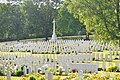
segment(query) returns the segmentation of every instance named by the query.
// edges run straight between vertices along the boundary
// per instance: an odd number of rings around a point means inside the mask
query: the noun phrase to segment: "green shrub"
[[[106,46],[104,49],[104,50],[108,50]]]
[[[41,76],[39,79],[40,80],[45,80],[45,78]]]
[[[107,67],[106,71],[111,71],[109,72],[117,71],[118,67],[117,69],[117,66],[112,65],[108,67]]]
[[[118,60],[120,58],[115,58],[115,60]]]
[[[101,52],[101,50],[98,50],[98,52]]]
[[[36,78],[32,76],[28,79],[31,80],[36,80]]]
[[[109,80],[110,76],[109,72],[108,74],[107,72],[105,75],[104,73],[104,78],[108,80]]]
[[[42,74],[36,74],[32,73],[34,74],[29,74],[27,78],[27,80],[45,80],[45,77],[43,76],[40,75]]]
[[[3,74],[1,70],[0,71],[0,76],[3,76]]]
[[[5,77],[0,77],[0,80],[6,80]]]
[[[93,58],[93,62],[95,59],[96,58]]]
[[[30,50],[26,50],[26,52],[32,52]]]
[[[56,54],[60,54],[60,52],[56,52]]]
[[[41,52],[41,54],[44,54],[44,52]]]
[[[16,71],[15,75],[18,76],[22,76],[24,74],[23,70],[19,70],[17,71]]]
[[[13,52],[12,48],[11,50],[10,48],[9,52]]]
[[[57,76],[53,79],[56,80],[60,80],[62,78],[59,76]]]
[[[75,73],[79,70],[75,69],[70,70],[73,72],[71,73]]]
[[[37,80],[37,76],[33,74],[31,74],[30,76],[29,74],[28,80]]]
[[[103,69],[102,68],[98,68],[98,71],[103,71]]]
[[[11,47],[10,45],[10,49],[13,49],[12,45]]]
[[[120,75],[116,75],[112,80],[120,80]]]
[[[21,77],[20,80],[27,80],[25,77]]]

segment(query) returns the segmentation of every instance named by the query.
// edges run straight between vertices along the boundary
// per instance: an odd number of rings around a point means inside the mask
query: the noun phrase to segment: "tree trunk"
[[[86,31],[86,39],[84,40],[89,40],[89,32]]]

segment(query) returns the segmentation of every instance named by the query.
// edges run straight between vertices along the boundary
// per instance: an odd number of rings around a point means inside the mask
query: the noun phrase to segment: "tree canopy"
[[[63,0],[50,0],[52,1],[46,0],[42,0],[38,2],[36,1],[38,0],[23,0],[23,2],[22,3],[18,2],[19,4],[12,3],[8,3],[6,4],[0,3],[0,31],[0,40],[10,40],[14,39],[16,40],[28,38],[34,38],[43,37],[47,38],[51,36],[52,34],[52,28],[53,28],[52,24],[53,18],[56,18],[57,26],[56,24],[57,30],[56,32],[58,33],[59,36],[59,33],[63,35],[76,35],[83,30],[84,30],[85,33],[85,28],[81,27],[84,26],[78,20],[74,18],[72,14],[70,14],[66,8],[65,10],[61,7],[63,3]],[[66,20],[65,18],[66,16]]]
[[[73,14],[75,18],[79,19],[80,22],[83,22],[86,27],[86,30],[89,32],[93,31],[92,32],[92,34],[94,34],[96,39],[102,41],[113,41],[118,39],[120,34],[120,8],[119,4],[120,6],[120,1],[118,0],[66,0],[65,3],[67,6],[68,11]]]
[[[111,41],[115,42],[116,40],[120,40],[120,1],[118,0],[64,0],[66,1],[60,0],[23,0],[23,2],[15,5],[10,3],[6,4],[0,3],[0,40],[15,39],[33,38],[40,37],[45,37],[47,38],[51,36],[52,34],[52,24],[53,18],[56,18],[57,22],[56,20],[57,26],[56,24],[57,30],[57,34],[62,35],[72,35],[87,34],[87,37],[89,34],[93,34],[95,38],[95,39],[106,42],[107,41]]]

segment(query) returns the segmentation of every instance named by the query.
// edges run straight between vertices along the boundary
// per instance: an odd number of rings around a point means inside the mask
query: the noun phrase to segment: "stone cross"
[[[54,17],[53,22],[53,35],[55,35],[55,22],[56,22]]]
[[[57,38],[56,34],[55,33],[55,22],[56,22],[54,17],[53,24],[53,30],[52,39],[50,40],[56,40]]]

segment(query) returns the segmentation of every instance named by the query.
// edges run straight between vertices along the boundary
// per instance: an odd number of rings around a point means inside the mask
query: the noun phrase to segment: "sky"
[[[0,0],[0,3],[6,3],[8,1],[6,0]]]

